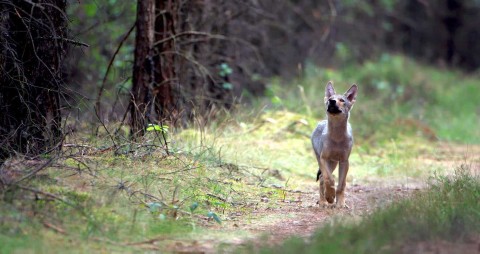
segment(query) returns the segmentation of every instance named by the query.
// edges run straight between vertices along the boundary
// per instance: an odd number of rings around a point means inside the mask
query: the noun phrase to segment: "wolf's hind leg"
[[[348,161],[344,161],[339,163],[339,180],[336,193],[337,198],[336,205],[337,207],[342,208],[348,208],[345,203],[345,193],[344,193],[346,185],[346,178],[348,171],[349,167],[349,163]]]
[[[316,175],[319,177],[319,205],[322,206],[328,205],[328,203],[325,197],[325,186],[323,176],[321,174],[320,168],[319,171],[320,173]]]

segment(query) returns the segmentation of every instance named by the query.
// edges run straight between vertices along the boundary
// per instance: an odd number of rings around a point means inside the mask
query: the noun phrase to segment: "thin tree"
[[[155,67],[154,71],[155,73],[154,77],[153,94],[155,111],[157,115],[157,120],[162,123],[166,120],[173,120],[177,117],[175,95],[175,88],[178,81],[175,70],[175,28],[177,16],[177,0],[156,0],[155,40],[155,54],[154,59]]]
[[[137,3],[137,11],[136,32],[134,58],[131,98],[130,99],[130,111],[131,121],[130,119],[131,133],[132,137],[136,138],[144,135],[146,125],[149,117],[150,85],[153,79],[152,70],[153,69],[152,48],[154,41],[155,9],[155,0],[139,0]]]

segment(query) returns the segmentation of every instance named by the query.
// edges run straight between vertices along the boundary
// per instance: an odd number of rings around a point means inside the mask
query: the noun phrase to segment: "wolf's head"
[[[330,81],[326,84],[325,92],[325,96],[324,100],[326,107],[327,115],[335,117],[346,116],[348,117],[349,112],[354,105],[358,89],[357,85],[353,84],[348,90],[345,94],[341,95],[342,94],[336,94],[333,85],[334,84]]]

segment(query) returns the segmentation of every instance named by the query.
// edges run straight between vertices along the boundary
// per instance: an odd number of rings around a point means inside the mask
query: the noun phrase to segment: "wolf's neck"
[[[339,140],[343,139],[348,136],[348,126],[347,128],[348,122],[348,116],[344,118],[337,118],[329,117],[328,122],[328,136],[334,140]]]

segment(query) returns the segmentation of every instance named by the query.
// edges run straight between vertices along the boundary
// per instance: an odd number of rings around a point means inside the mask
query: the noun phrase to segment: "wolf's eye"
[[[344,102],[346,101],[342,98],[338,99],[341,101],[339,102]]]

